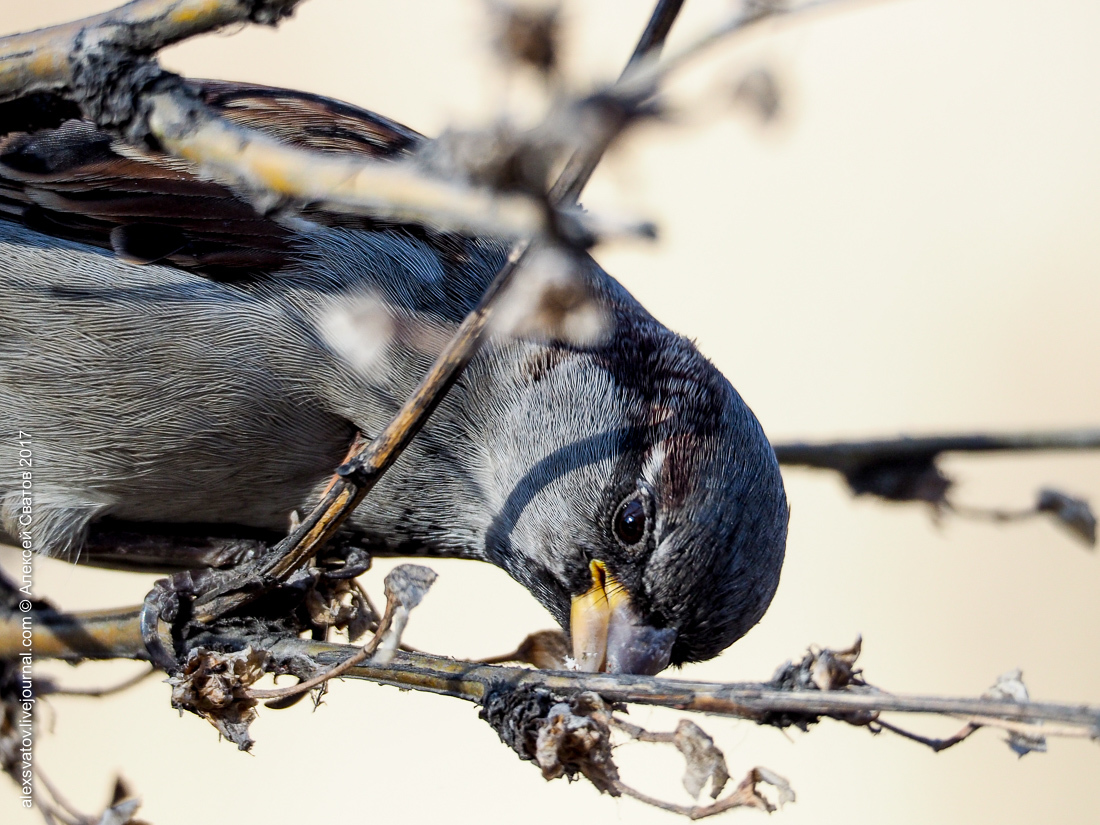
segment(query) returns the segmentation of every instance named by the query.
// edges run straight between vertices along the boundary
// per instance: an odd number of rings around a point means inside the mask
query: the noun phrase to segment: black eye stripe
[[[634,496],[623,503],[618,509],[614,518],[613,527],[617,538],[626,545],[630,546],[637,545],[646,535],[646,509],[644,504],[638,496]]]

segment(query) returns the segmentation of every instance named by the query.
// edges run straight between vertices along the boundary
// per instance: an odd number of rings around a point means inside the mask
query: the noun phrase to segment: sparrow
[[[191,165],[147,147],[130,147],[82,119],[66,103],[40,97],[0,105],[0,525],[4,539],[55,557],[112,567],[166,570],[231,564],[285,533],[289,520],[315,502],[353,443],[384,428],[506,258],[500,239],[471,237],[308,207],[291,218],[255,207]],[[346,538],[377,556],[452,557],[492,562],[520,583],[569,631],[577,669],[644,674],[717,655],[760,621],[779,584],[789,511],[775,454],[754,414],[722,374],[685,338],[665,328],[586,253],[546,254],[543,269],[582,287],[582,311],[555,315],[571,328],[557,335],[502,328],[490,337],[412,443],[345,525]],[[344,103],[296,91],[220,81],[199,81],[197,93],[223,116],[296,146],[397,161],[424,153],[433,142],[392,121]]]

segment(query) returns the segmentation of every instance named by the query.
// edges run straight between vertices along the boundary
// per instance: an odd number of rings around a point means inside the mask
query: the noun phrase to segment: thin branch
[[[894,502],[924,502],[933,506],[937,514],[948,512],[965,517],[983,519],[1001,523],[1020,521],[1038,516],[1048,516],[1089,547],[1095,547],[1097,538],[1097,519],[1087,501],[1050,488],[1041,489],[1032,508],[1015,510],[959,505],[948,496],[954,481],[940,470],[937,462],[944,453],[972,453],[1100,450],[1100,429],[991,435],[981,434],[816,443],[792,443],[775,445],[774,449],[781,464],[831,470],[842,474],[854,495],[870,494]]]
[[[989,508],[958,504],[951,502],[948,507],[955,514],[967,518],[978,520],[985,520],[997,523],[1009,523],[1027,520],[1040,516],[1041,512],[1034,508],[1009,510],[996,508]]]
[[[686,817],[692,820],[703,819],[735,808],[750,807],[770,812],[772,808],[761,805],[760,798],[754,790],[749,791],[744,787],[740,787],[732,795],[710,805],[682,805],[665,801],[641,792],[619,781],[615,786],[619,792],[650,806]]]
[[[233,24],[249,22],[271,25],[290,15],[301,0],[136,0],[114,10],[73,22],[0,38],[0,102],[35,92],[68,90],[80,82],[89,50],[121,50],[137,55],[148,55],[177,42]]]
[[[980,725],[968,723],[954,735],[946,738],[935,738],[925,737],[900,727],[881,719],[876,719],[867,726],[874,732],[881,730],[886,730],[902,737],[926,746],[934,752],[940,752],[956,745],[965,740],[980,729]]]
[[[791,442],[773,445],[780,464],[833,470],[846,473],[859,466],[874,462],[924,459],[946,453],[1062,451],[1100,450],[1100,429],[1083,428],[1077,430],[996,434],[967,434],[925,437],[903,437],[884,439],[811,443]]]
[[[417,605],[436,578],[436,574],[428,568],[415,565],[401,565],[389,573],[385,580],[387,606],[370,641],[357,652],[340,663],[319,674],[287,688],[249,690],[247,694],[250,699],[283,700],[298,696],[348,672],[354,667],[371,659],[378,653],[377,662],[381,664],[389,663],[393,653],[400,645],[400,639],[411,609]]]
[[[283,700],[303,694],[332,680],[340,677],[356,666],[371,658],[382,642],[384,633],[389,629],[393,614],[391,610],[387,610],[378,629],[367,644],[363,646],[354,654],[342,662],[309,679],[284,688],[262,689],[249,689],[248,694],[250,698],[260,700]]]
[[[93,819],[76,809],[48,778],[41,769],[35,769],[35,778],[40,781],[52,799],[53,805],[40,798],[35,800],[36,805],[46,807],[51,815],[71,825],[89,825]]]
[[[620,81],[646,60],[654,61],[659,57],[667,38],[683,4],[683,0],[659,0],[621,76]],[[572,155],[551,191],[551,201],[563,204],[574,204],[594,172],[603,154],[618,132],[609,130],[599,151],[584,147],[578,148]]]
[[[249,195],[262,207],[292,208],[294,204],[306,204],[334,211],[361,214],[395,222],[422,223],[446,231],[510,238],[541,234],[549,228],[547,213],[539,199],[526,194],[501,192],[488,187],[474,187],[430,175],[408,161],[380,161],[353,155],[335,155],[291,146],[223,118],[213,109],[200,103],[183,86],[150,96],[147,130],[167,152],[190,161],[235,190]],[[590,224],[585,215],[573,214],[573,219]]]
[[[125,691],[139,684],[155,674],[160,673],[159,668],[152,667],[144,670],[134,676],[116,684],[107,687],[97,688],[61,687],[54,684],[44,685],[39,679],[38,695],[65,696],[75,696],[100,698]]]
[[[1030,723],[1007,719],[979,715],[971,717],[968,723],[980,727],[993,727],[1023,737],[1041,738],[1046,737],[1077,738],[1097,738],[1097,731],[1090,731],[1071,725],[1061,725],[1045,723]]]
[[[613,91],[628,97],[636,95],[642,90],[654,87],[675,72],[699,58],[716,46],[728,42],[732,37],[746,34],[764,23],[778,23],[785,19],[800,18],[811,13],[842,5],[853,6],[860,2],[867,4],[881,0],[809,0],[799,3],[782,0],[744,0],[739,10],[732,14],[724,21],[673,54],[665,56],[659,63],[655,61],[641,61],[617,83]]]
[[[37,611],[30,614],[33,622],[33,653],[38,658],[78,662],[86,660],[148,660],[149,656],[142,640],[139,623],[134,624],[141,611],[133,608],[119,610],[70,613],[55,611]],[[20,639],[21,627],[20,613],[0,610],[0,660],[15,659],[26,651]]]
[[[659,0],[621,76],[625,76],[630,70],[646,59],[655,59],[659,57],[666,41],[683,5],[683,0]]]
[[[1069,728],[1043,728],[1046,735],[1064,735],[1071,728],[1090,738],[1100,737],[1100,707],[1081,704],[1018,702],[1003,699],[938,697],[894,694],[871,688],[850,687],[844,690],[790,690],[759,682],[715,683],[652,677],[508,668],[398,651],[390,664],[368,662],[352,667],[341,675],[407,689],[426,691],[480,703],[493,691],[538,688],[567,693],[593,692],[608,701],[659,706],[774,724],[778,714],[809,717],[827,716],[863,726],[885,712],[958,716],[968,719],[997,719],[1029,723],[1059,723]],[[138,609],[109,613],[44,614],[35,618],[33,646],[37,658],[73,660],[96,659],[147,659],[138,626]],[[307,657],[322,668],[336,665],[359,653],[360,647],[295,638],[277,641],[268,648],[275,661],[293,661]],[[16,616],[0,616],[0,659],[16,657],[21,651],[21,625]]]
[[[534,670],[471,664],[423,654],[404,654],[386,669],[367,664],[353,669],[346,675],[395,686],[430,691],[478,702],[494,689],[539,686],[551,690],[593,692],[611,702],[656,705],[765,722],[774,714],[863,718],[882,712],[977,716],[1036,721],[1061,722],[1088,730],[1088,736],[1100,736],[1100,708],[1084,705],[1012,702],[1004,700],[897,695],[875,690],[820,691],[816,690],[791,691],[762,683],[713,683],[651,677]],[[277,644],[271,651],[277,658],[303,652],[322,661],[343,657],[341,646],[304,640],[289,640]]]

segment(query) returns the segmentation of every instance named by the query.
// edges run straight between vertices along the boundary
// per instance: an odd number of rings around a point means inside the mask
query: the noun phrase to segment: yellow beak
[[[594,560],[590,564],[592,588],[572,600],[570,624],[574,658],[578,670],[586,672],[618,672],[656,674],[668,664],[675,631],[668,628],[659,630],[645,625],[640,621],[625,588],[609,572],[603,562]]]
[[[605,565],[599,561],[591,561],[590,566],[593,585],[588,591],[572,599],[570,630],[573,647],[573,656],[579,670],[586,672],[599,672],[605,669],[609,626],[613,609],[612,601],[630,603],[622,587],[608,572]]]

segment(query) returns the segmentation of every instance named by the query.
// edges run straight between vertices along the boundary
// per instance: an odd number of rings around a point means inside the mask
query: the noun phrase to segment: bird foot
[[[174,673],[179,669],[180,664],[174,649],[170,649],[165,639],[182,639],[183,629],[190,617],[190,607],[195,596],[205,590],[212,578],[210,570],[178,572],[169,578],[158,580],[143,602],[140,618],[141,635],[151,662],[168,673]],[[170,631],[166,636],[162,634],[161,622],[170,626]]]
[[[202,606],[208,602],[235,593],[248,593],[249,616],[258,621],[276,623],[271,632],[318,630],[308,618],[309,610],[299,611],[300,607],[320,598],[326,603],[325,594],[348,587],[347,583],[368,570],[371,565],[371,554],[365,549],[350,543],[336,542],[337,546],[328,547],[309,568],[298,571],[284,581],[274,580],[257,572],[257,560],[251,558],[227,569],[204,569],[179,572],[168,578],[158,580],[144,600],[140,621],[142,638],[152,663],[169,673],[177,672],[184,656],[187,639],[200,627],[212,628],[221,614],[240,611],[244,604],[227,611],[219,611],[209,618],[201,615]],[[368,604],[362,610],[373,616]]]

